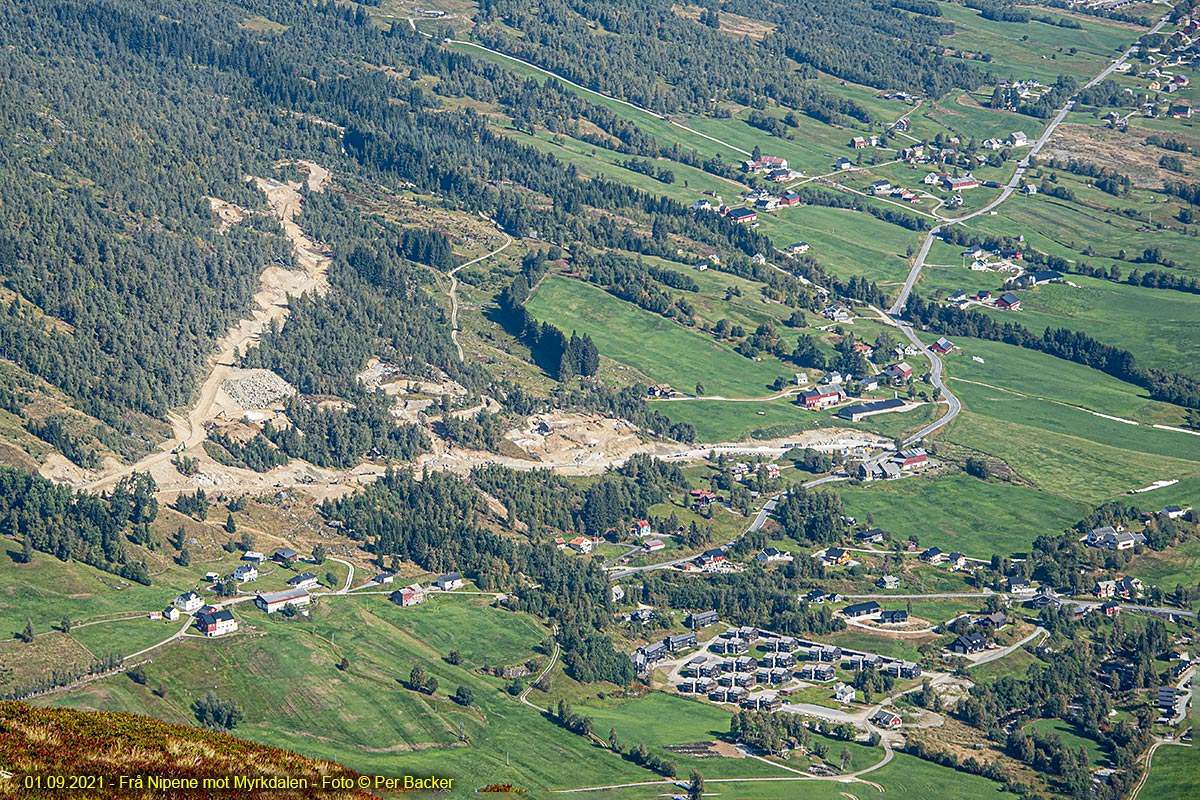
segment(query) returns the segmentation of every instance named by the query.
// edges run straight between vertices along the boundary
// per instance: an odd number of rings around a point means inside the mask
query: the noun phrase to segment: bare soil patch
[[[1170,152],[1161,148],[1144,144],[1142,135],[1135,133],[1122,133],[1112,129],[1089,125],[1063,124],[1057,130],[1057,134],[1048,145],[1044,153],[1056,158],[1077,160],[1112,168],[1129,177],[1136,187],[1160,190],[1165,180],[1177,181],[1187,176],[1161,168],[1158,163],[1163,156],[1174,155],[1180,158],[1187,173],[1194,177],[1200,170],[1200,158],[1190,154]],[[1166,138],[1181,138],[1168,134],[1159,134]]]

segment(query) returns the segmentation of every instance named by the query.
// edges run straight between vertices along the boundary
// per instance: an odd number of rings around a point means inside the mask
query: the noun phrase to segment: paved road
[[[936,236],[945,227],[967,221],[990,212],[1009,198],[1017,188],[1023,178],[1032,158],[1040,151],[1073,108],[1075,102],[1072,97],[1059,110],[1025,156],[1018,164],[1013,176],[1003,188],[999,196],[982,208],[934,227],[927,234],[915,259],[902,289],[889,311],[891,316],[896,317],[901,313],[920,275]],[[950,423],[961,412],[961,402],[944,384],[942,360],[922,343],[910,325],[897,321],[898,326],[905,336],[929,358],[931,365],[931,384],[940,391],[950,407],[948,413],[906,439],[903,444],[910,445]],[[1089,88],[1111,75],[1120,63],[1127,59],[1133,52],[1132,46],[1082,87]],[[1164,16],[1148,33],[1157,33],[1169,20]]]
[[[941,593],[919,594],[876,594],[854,595],[839,595],[851,600],[901,600],[956,599],[978,599],[994,594],[993,590],[987,589],[981,592]]]

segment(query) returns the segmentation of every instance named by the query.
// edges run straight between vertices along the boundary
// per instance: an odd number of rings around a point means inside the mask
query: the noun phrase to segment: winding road
[[[930,360],[930,383],[943,394],[949,405],[948,413],[923,428],[902,442],[906,446],[917,442],[948,424],[961,412],[961,403],[945,384],[943,374],[943,361],[923,344],[911,326],[898,318],[908,300],[924,266],[937,235],[944,227],[962,223],[990,212],[1011,197],[1023,178],[1032,158],[1042,149],[1076,104],[1073,95],[1059,110],[1022,160],[998,197],[978,210],[935,226],[929,230],[913,263],[904,285],[889,311],[901,331]],[[1135,50],[1136,44],[1126,50],[1103,70],[1081,88],[1088,89],[1111,75]],[[1147,34],[1157,33],[1168,23],[1168,17],[1164,16]]]

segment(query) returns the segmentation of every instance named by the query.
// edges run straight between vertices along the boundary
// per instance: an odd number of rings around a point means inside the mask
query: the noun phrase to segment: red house
[[[1020,298],[1012,292],[1006,292],[997,299],[996,305],[998,309],[1013,310],[1019,310],[1020,304]]]
[[[757,218],[757,213],[751,209],[740,208],[729,211],[728,217],[731,221],[737,224],[744,224],[754,222]]]
[[[954,177],[946,175],[942,179],[944,188],[953,191],[960,191],[966,189],[979,187],[980,183],[976,178],[968,176],[960,177]]]
[[[795,192],[786,192],[781,197],[779,201],[779,205],[788,207],[800,205],[801,203],[801,196]]]
[[[910,450],[901,451],[897,459],[901,469],[909,469],[927,463],[928,459],[927,452],[921,448],[915,448]]]
[[[948,340],[944,338],[940,338],[929,348],[934,352],[940,354],[946,354],[952,351],[955,346]]]
[[[845,394],[838,388],[825,388],[802,393],[800,398],[806,409],[813,410],[820,410],[836,404],[840,402],[845,398]]]

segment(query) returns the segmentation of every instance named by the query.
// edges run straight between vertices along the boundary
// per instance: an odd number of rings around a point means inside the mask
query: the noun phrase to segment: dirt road
[[[279,219],[282,229],[294,247],[298,270],[290,270],[276,265],[268,266],[260,275],[260,289],[254,296],[254,308],[217,342],[216,352],[210,359],[210,371],[200,387],[194,404],[181,415],[171,414],[173,438],[161,444],[158,451],[128,467],[109,473],[87,485],[90,490],[107,488],[125,475],[147,471],[170,460],[173,455],[201,444],[206,437],[205,423],[218,415],[218,396],[222,381],[237,376],[240,371],[234,366],[238,356],[246,347],[253,346],[274,321],[285,319],[289,312],[289,298],[308,292],[326,293],[328,286],[327,274],[331,259],[328,248],[310,239],[294,220],[301,209],[301,184],[281,182],[265,178],[254,178],[259,189],[266,195],[271,213]],[[310,191],[322,191],[329,182],[331,173],[313,162],[296,162],[307,171],[307,186]]]

